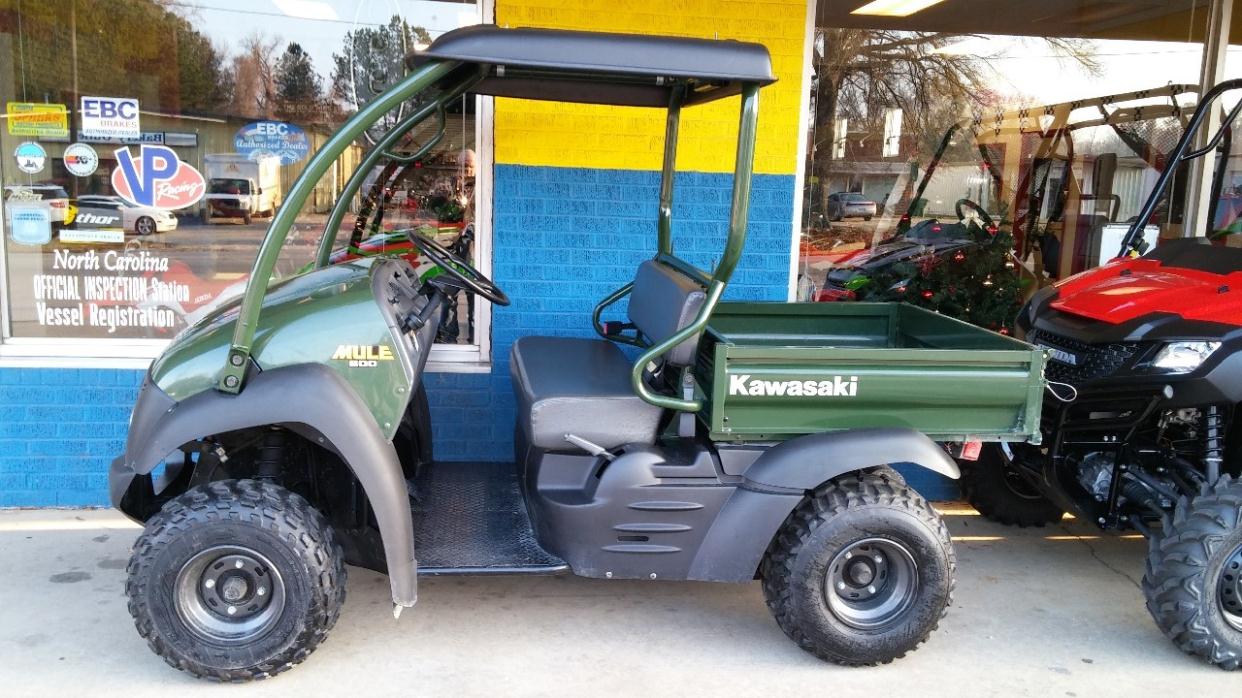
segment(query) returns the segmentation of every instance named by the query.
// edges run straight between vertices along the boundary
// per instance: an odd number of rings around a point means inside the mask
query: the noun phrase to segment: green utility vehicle
[[[1027,440],[1038,435],[1043,355],[1028,345],[911,307],[895,305],[729,305],[720,300],[744,248],[760,88],[774,81],[767,50],[756,44],[479,26],[450,32],[410,58],[410,74],[351,118],[311,160],[270,224],[242,297],[191,326],[152,365],[134,410],[124,454],[111,466],[111,497],[117,507],[146,526],[128,567],[129,606],[139,632],[169,664],[200,677],[237,681],[274,675],[305,659],[335,624],[344,597],[346,562],[388,573],[395,613],[416,603],[418,575],[571,573],[594,578],[760,582],[779,626],[803,648],[826,660],[857,666],[891,661],[923,643],[951,603],[955,561],[951,540],[937,513],[887,464],[910,463],[957,478],[955,460],[931,439]],[[655,257],[639,264],[633,280],[600,302],[591,323],[601,338],[522,337],[507,357],[517,402],[513,463],[433,462],[427,401],[421,379],[444,303],[463,291],[504,306],[508,296],[463,258],[413,230],[409,240],[441,273],[418,275],[406,256],[333,257],[348,207],[370,172],[419,160],[435,140],[410,151],[401,139],[425,119],[443,120],[445,105],[470,93],[668,110]],[[679,118],[682,108],[740,95],[740,122],[727,241],[715,270],[704,272],[674,255],[671,215]],[[295,216],[340,152],[407,101],[414,105],[365,155],[329,217],[313,269],[275,283],[268,281]],[[610,306],[628,297],[627,320],[604,322]]]

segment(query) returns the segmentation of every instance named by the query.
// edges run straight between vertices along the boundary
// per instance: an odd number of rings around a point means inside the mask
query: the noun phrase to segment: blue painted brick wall
[[[430,374],[426,379],[431,406],[437,458],[452,460],[499,460],[511,458],[515,405],[508,373],[508,354],[515,339],[528,335],[593,336],[589,316],[598,300],[631,280],[638,265],[655,254],[659,173],[644,171],[497,165],[494,184],[493,278],[512,300],[512,306],[493,309],[491,374]],[[726,297],[735,300],[785,300],[791,249],[793,176],[758,175],[753,184],[747,246]],[[683,257],[704,269],[713,266],[727,236],[732,177],[724,174],[680,173],[675,182],[673,222],[675,250]]]
[[[142,377],[141,370],[13,368],[0,370],[0,507],[25,506],[85,506],[107,504],[107,464],[122,450],[128,418]]]
[[[502,460],[511,458],[514,403],[508,373],[508,352],[516,337],[533,334],[591,336],[590,313],[598,299],[630,280],[638,264],[654,254],[658,177],[656,172],[497,165],[495,172],[493,277],[514,301],[510,307],[493,309],[493,371],[483,374],[436,373],[426,376],[438,460]],[[128,416],[143,372],[133,369],[0,369],[0,506],[83,506],[107,504],[106,474],[109,461],[122,450]],[[785,300],[787,289],[794,190],[792,176],[758,175],[754,181],[747,246],[726,297],[735,300]],[[730,175],[683,173],[677,176],[674,212],[674,242],[677,253],[704,269],[713,266],[725,240],[731,188]],[[956,489],[944,480],[912,477],[912,482],[932,498],[954,497]]]

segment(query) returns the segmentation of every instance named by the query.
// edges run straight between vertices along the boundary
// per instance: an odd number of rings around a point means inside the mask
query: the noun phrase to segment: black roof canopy
[[[411,68],[433,60],[449,60],[486,67],[486,77],[470,91],[481,94],[532,99],[634,106],[667,107],[673,85],[687,84],[686,104],[701,103],[740,93],[742,83],[766,85],[775,81],[767,48],[758,43],[642,35],[538,29],[505,29],[490,25],[476,25],[451,31],[437,38],[427,49],[409,54],[406,62]]]

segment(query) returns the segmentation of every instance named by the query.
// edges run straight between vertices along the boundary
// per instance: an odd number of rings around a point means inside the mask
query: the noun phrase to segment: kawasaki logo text
[[[826,397],[830,396],[853,397],[857,395],[858,383],[858,376],[835,376],[830,380],[770,380],[754,379],[748,374],[729,375],[729,395],[764,396],[814,397]]]

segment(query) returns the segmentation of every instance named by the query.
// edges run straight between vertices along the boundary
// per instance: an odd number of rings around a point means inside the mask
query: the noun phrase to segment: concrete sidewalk
[[[112,511],[0,511],[0,659],[0,694],[11,696],[74,695],[109,696],[225,695],[553,695],[850,696],[854,695],[993,696],[1222,695],[1236,691],[1240,679],[1181,654],[1153,627],[1136,584],[1143,566],[1144,540],[1104,535],[1076,522],[1039,530],[1010,529],[987,523],[963,505],[944,505],[960,558],[956,603],[930,642],[904,659],[876,669],[846,669],[820,663],[787,640],[769,617],[757,585],[586,580],[577,578],[446,578],[422,580],[420,604],[393,622],[385,577],[351,567],[346,608],[332,635],[308,661],[271,681],[223,688],[195,680],[164,665],[137,636],[124,604],[124,568],[137,528]]]

